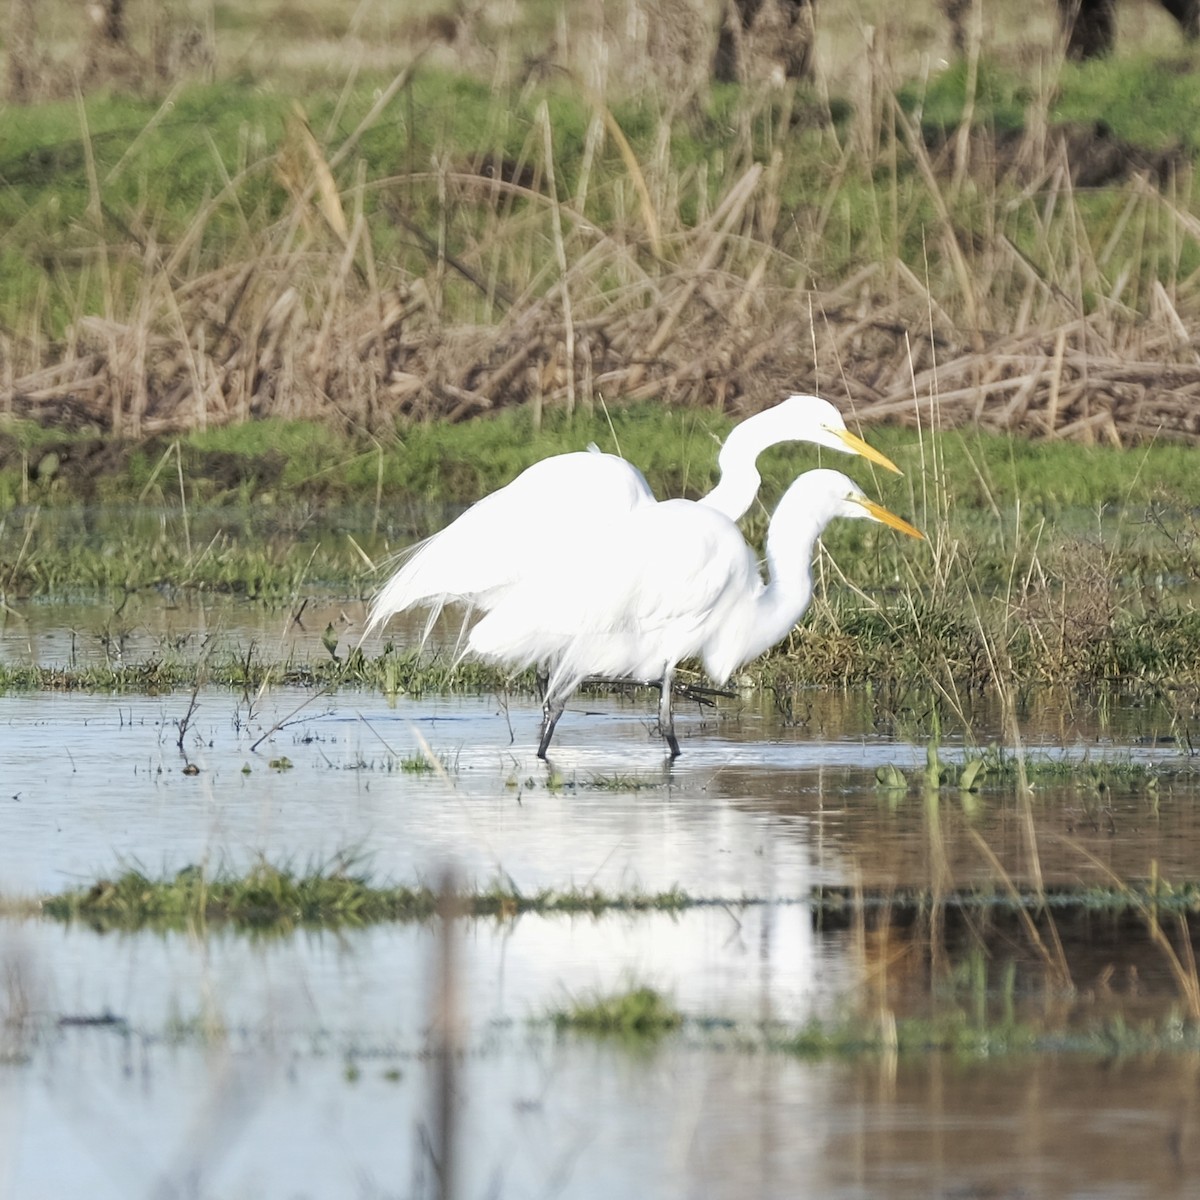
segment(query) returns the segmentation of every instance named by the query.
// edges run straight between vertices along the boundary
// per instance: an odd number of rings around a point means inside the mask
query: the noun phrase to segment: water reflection
[[[0,696],[0,892],[48,892],[137,862],[153,875],[202,861],[244,867],[261,857],[302,868],[353,848],[380,879],[431,882],[451,862],[469,885],[685,892],[726,902],[681,913],[467,922],[462,928],[462,997],[468,1021],[459,1108],[464,1195],[865,1197],[1191,1196],[1199,1158],[1194,1055],[1098,1062],[1073,1053],[967,1064],[936,1054],[808,1063],[765,1047],[762,1031],[855,1015],[929,1016],[948,1011],[1062,1031],[1157,1020],[1182,1007],[1176,979],[1139,917],[1056,916],[1063,975],[1054,974],[1022,919],[995,914],[816,919],[806,899],[814,887],[995,889],[1040,878],[1051,886],[1147,877],[1189,880],[1200,849],[1196,776],[1175,770],[1152,789],[1132,773],[1040,780],[1030,801],[1004,783],[971,795],[922,789],[925,712],[861,693],[816,693],[679,710],[685,757],[668,767],[647,696],[581,695],[563,720],[552,769],[533,758],[538,707],[522,697],[380,697],[279,687],[257,698],[206,688],[179,741],[191,694],[121,696],[41,693]],[[89,1194],[422,1195],[432,1191],[429,1157],[429,979],[436,927],[392,926],[262,940],[227,933],[100,935],[82,927],[0,921],[0,1196]],[[221,644],[311,658],[327,622],[350,633],[359,617],[334,601],[301,613],[183,599],[123,611],[131,626],[116,641],[93,611],[31,606],[0,629],[0,656],[45,665],[172,644],[187,656]],[[1166,711],[1029,695],[1017,715],[1031,754],[1183,766]],[[636,985],[658,987],[692,1020],[682,1034],[638,1052],[552,1033],[527,1021],[579,999]],[[951,760],[1004,735],[1002,713],[975,700],[963,729],[944,737]],[[878,790],[874,769],[891,762],[912,776],[908,791]],[[61,1017],[113,1018],[108,1024],[60,1026]],[[444,769],[416,770],[425,744]]]
[[[745,1054],[674,1042],[639,1056],[538,1035],[510,1038],[463,1063],[460,1115],[462,1195],[696,1196],[864,1200],[875,1197],[1180,1197],[1193,1196],[1200,1153],[1196,1106],[1199,1064],[1194,1056],[1108,1062],[1055,1057],[965,1065],[934,1055],[902,1062],[808,1063],[773,1054]],[[85,1183],[94,1200],[152,1191],[277,1196],[433,1194],[422,1136],[428,1130],[426,1065],[420,1060],[324,1047],[304,1056],[255,1045],[236,1035],[215,1048],[130,1046],[113,1037],[75,1031],[58,1039],[54,1071],[0,1074],[0,1140],[8,1195],[72,1195]]]
[[[152,697],[38,693],[0,696],[0,746],[6,802],[0,806],[0,879],[8,891],[53,890],[130,858],[157,872],[209,860],[243,865],[261,855],[302,864],[360,847],[383,877],[412,882],[452,859],[479,886],[507,876],[521,887],[681,888],[701,895],[799,895],[811,885],[859,880],[871,887],[932,885],[969,886],[995,877],[995,859],[1014,880],[1067,884],[1147,877],[1154,863],[1167,879],[1188,879],[1200,845],[1196,776],[1174,774],[1150,789],[1144,778],[1076,776],[1041,782],[1028,805],[1005,783],[968,796],[944,787],[933,804],[920,785],[924,749],[873,729],[782,730],[774,740],[730,741],[731,720],[698,729],[681,716],[687,753],[669,768],[641,698],[586,697],[586,713],[571,713],[551,771],[532,756],[539,711],[532,702],[493,697],[403,698],[393,707],[367,693],[316,696],[305,689],[281,688],[256,699],[217,689],[202,691],[178,748],[190,693]],[[877,789],[874,768],[889,761],[909,771],[913,783],[906,793]],[[416,771],[424,743],[447,766],[444,772]],[[1143,759],[1179,764],[1176,751],[1140,748]],[[254,751],[258,738],[277,724],[283,726]],[[195,777],[182,773],[188,761],[201,768]]]

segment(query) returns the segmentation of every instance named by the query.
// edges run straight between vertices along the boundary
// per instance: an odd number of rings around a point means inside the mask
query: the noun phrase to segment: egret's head
[[[871,462],[899,474],[903,474],[891,460],[846,428],[842,415],[832,403],[815,395],[793,394],[775,408],[780,418],[796,428],[795,440],[808,440],[820,446],[843,453],[859,455]]]
[[[874,520],[922,541],[925,536],[911,524],[866,496],[854,481],[842,473],[827,467],[802,473],[789,488],[780,502],[779,511],[786,511],[788,522],[794,517],[802,521],[815,520],[819,529],[835,518],[865,519]]]

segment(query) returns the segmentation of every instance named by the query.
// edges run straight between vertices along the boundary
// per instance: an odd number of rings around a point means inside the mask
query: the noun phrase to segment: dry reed
[[[391,177],[368,179],[360,139],[411,83],[411,63],[343,142],[313,131],[300,111],[276,152],[230,177],[224,167],[191,226],[171,243],[105,215],[105,180],[88,154],[95,273],[110,281],[103,314],[80,311],[61,342],[46,338],[42,296],[23,327],[0,338],[0,411],[46,423],[139,437],[272,416],[317,418],[368,428],[431,418],[455,421],[515,403],[545,408],[642,399],[750,412],[796,390],[819,391],[852,411],[860,422],[916,421],[936,403],[941,423],[1118,444],[1165,434],[1195,439],[1200,427],[1200,279],[1123,244],[1128,231],[1164,230],[1177,245],[1200,232],[1180,163],[1125,162],[1124,209],[1105,229],[1088,229],[1077,190],[1084,145],[1047,127],[1045,95],[1031,104],[1027,131],[1017,139],[953,138],[938,148],[891,99],[895,83],[882,74],[848,132],[827,123],[815,132],[836,162],[824,201],[798,208],[782,165],[789,125],[805,117],[794,90],[746,94],[725,156],[725,186],[713,192],[707,170],[671,160],[672,110],[636,153],[601,95],[580,84],[595,113],[576,178],[567,184],[549,109],[542,105],[518,160],[482,153],[467,163],[452,148]],[[839,269],[816,272],[847,180],[880,175],[876,261],[863,262],[862,246]],[[266,177],[283,189],[283,213],[256,227],[239,205],[244,189]],[[382,224],[404,229],[413,252],[384,254],[378,244]],[[211,227],[232,210],[241,218],[240,241]],[[926,259],[918,267],[900,251],[918,230]],[[80,105],[82,145],[91,147]]]

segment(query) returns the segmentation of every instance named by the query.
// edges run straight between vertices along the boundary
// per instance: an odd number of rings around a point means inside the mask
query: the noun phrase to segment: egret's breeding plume
[[[534,464],[502,488],[478,501],[448,526],[411,549],[373,601],[367,624],[368,633],[399,612],[421,606],[429,608],[427,633],[444,605],[456,602],[487,611],[536,563],[563,547],[588,539],[620,515],[657,502],[641,471],[619,456],[591,450],[553,456]],[[840,413],[831,403],[812,395],[793,395],[779,404],[743,420],[731,432],[719,455],[720,482],[698,503],[734,521],[742,517],[753,503],[761,481],[755,460],[769,446],[788,441],[807,441],[831,450],[858,455],[899,474],[899,469],[886,457],[847,429]]]
[[[568,697],[589,674],[661,684],[660,728],[674,759],[679,753],[671,710],[671,686],[678,662],[696,656],[718,686],[738,668],[780,641],[803,615],[812,597],[812,548],[827,525],[837,517],[873,519],[919,539],[924,536],[907,522],[866,497],[850,479],[835,470],[814,470],[801,475],[782,496],[769,525],[766,546],[769,580],[763,581],[754,552],[730,517],[702,503],[676,500],[638,507],[621,516],[585,545],[577,545],[511,586],[469,633],[467,651],[518,670],[537,664],[550,670],[538,755],[543,758]]]

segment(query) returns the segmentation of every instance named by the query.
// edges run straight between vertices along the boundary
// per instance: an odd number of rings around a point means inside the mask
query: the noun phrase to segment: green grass
[[[816,889],[809,900],[817,916],[830,927],[845,925],[862,913],[884,911],[895,917],[918,916],[936,909],[965,916],[988,913],[1012,917],[1024,912],[1063,914],[1103,914],[1116,915],[1154,910],[1166,914],[1188,914],[1200,911],[1200,883],[1188,881],[1173,884],[1160,879],[1151,885],[1107,886],[1102,885],[1049,887],[1037,890],[1027,888],[961,889],[940,895],[923,889],[901,888],[866,893],[842,886],[827,886]]]
[[[582,449],[590,442],[635,461],[658,494],[699,496],[715,483],[717,452],[734,419],[712,410],[673,410],[646,403],[593,414],[548,413],[537,429],[528,410],[510,410],[464,424],[420,423],[383,440],[339,433],[315,422],[265,420],[141,444],[113,443],[102,472],[86,458],[101,448],[93,435],[64,435],[26,422],[0,422],[0,513],[23,502],[63,506],[83,500],[156,502],[173,509],[184,503],[286,505],[302,495],[311,502],[373,504],[378,489],[385,513],[412,503],[465,504],[502,485],[530,464],[552,454]],[[954,516],[977,513],[989,518],[999,538],[1011,528],[1013,506],[1020,503],[1024,520],[1068,517],[1082,533],[1099,529],[1104,518],[1159,502],[1188,508],[1195,451],[1167,441],[1133,451],[948,429],[923,445],[912,429],[867,428],[867,437],[907,472],[904,480],[878,474],[874,487],[884,501],[922,520],[935,485],[947,494]],[[818,464],[816,449],[796,444],[773,448],[762,456],[763,502],[769,507],[798,471]],[[826,453],[821,460],[873,485],[861,461]],[[37,479],[38,459],[53,449],[64,458],[49,480]],[[938,457],[936,481],[928,458],[935,445]]]
[[[309,662],[262,659],[252,649],[188,657],[167,651],[140,661],[114,661],[76,666],[43,666],[0,663],[0,693],[44,690],[155,694],[205,686],[255,691],[263,686],[286,685],[322,689],[369,687],[387,694],[462,693],[533,692],[534,680],[531,672],[514,677],[496,667],[470,662],[454,667],[443,657],[411,650],[399,654],[387,647],[380,655],[368,659],[357,651],[338,661],[325,656]],[[423,767],[401,766],[406,771],[433,769],[422,756]]]
[[[1169,114],[1196,110],[1200,105],[1200,80],[1185,52],[1164,60],[1162,55],[1128,52],[1085,64],[1062,63],[1056,77],[1023,70],[994,56],[980,61],[974,94],[973,121],[977,126],[1001,131],[1024,129],[1029,110],[1040,102],[1045,91],[1047,115],[1051,121],[1091,123],[1102,120],[1116,137],[1155,149],[1181,143],[1191,157],[1200,149],[1196,130],[1186,122],[1172,121]],[[924,87],[917,81],[903,83],[898,96],[908,110],[919,110],[925,127],[945,133],[956,128],[966,103],[969,72],[965,62],[956,62],[934,76]]]
[[[1162,783],[1200,777],[1200,765],[1185,757],[1175,762],[1139,762],[1126,757],[1079,758],[1038,753],[1022,755],[1019,767],[1016,755],[1002,747],[994,746],[965,756],[959,764],[940,757],[932,747],[932,759],[936,766],[936,787],[958,788],[963,791],[1008,791],[1022,778],[1031,783],[1071,783],[1100,795],[1116,786],[1154,794]],[[913,770],[907,775],[891,763],[876,768],[876,786],[886,791],[906,791],[911,787],[927,787],[930,783],[934,770]],[[1183,754],[1190,749],[1182,735],[1171,745]]]
[[[895,1054],[912,1057],[939,1053],[965,1062],[1041,1054],[1070,1054],[1092,1057],[1105,1062],[1136,1055],[1195,1054],[1200,1048],[1200,1028],[1174,1013],[1130,1024],[1118,1015],[1077,1030],[1048,1029],[1032,1022],[990,1021],[977,1022],[961,1011],[952,1011],[935,1018],[899,1018],[885,1028],[867,1018],[836,1023],[813,1022],[795,1031],[769,1030],[764,1041],[772,1050],[810,1060],[844,1060]]]
[[[135,869],[41,900],[41,913],[55,920],[85,922],[99,929],[172,929],[224,926],[246,931],[284,933],[298,927],[346,927],[388,922],[430,921],[440,910],[441,898],[435,888],[375,884],[352,856],[300,873],[263,862],[243,875],[191,866],[166,879],[154,879]],[[608,912],[676,911],[691,903],[681,892],[608,894],[597,890],[541,890],[525,895],[509,883],[456,896],[452,902],[459,915],[480,918],[509,918],[524,914],[597,914]]]
[[[93,883],[40,898],[39,911],[48,918],[122,929],[230,926],[236,929],[284,932],[297,927],[333,927],[431,920],[439,911],[440,895],[432,887],[387,884],[374,881],[356,856],[347,854],[302,872],[263,861],[243,873],[193,866],[159,879],[131,866]],[[921,889],[895,888],[870,893],[848,887],[825,886],[796,897],[711,897],[691,895],[676,889],[659,893],[589,889],[521,891],[510,880],[457,893],[451,900],[456,914],[472,918],[508,918],[524,914],[555,915],[680,912],[716,906],[738,908],[776,903],[808,904],[824,928],[846,927],[860,914],[886,911],[894,919],[925,915],[935,909],[964,916],[987,913],[1014,918],[1024,911],[1060,914],[1193,913],[1200,911],[1200,882],[1155,880],[1145,885],[960,890],[935,894]]]
[[[680,1028],[684,1017],[667,999],[654,989],[642,986],[622,993],[579,1000],[566,1009],[553,1012],[550,1018],[556,1029],[594,1036],[616,1037],[627,1040],[647,1040],[659,1038]]]
[[[870,1019],[849,1020],[839,1024],[813,1022],[793,1032],[776,1032],[767,1039],[771,1047],[785,1054],[812,1060],[842,1060],[887,1054],[919,1055],[937,1053],[970,1060],[1033,1052],[1041,1048],[1041,1033],[1032,1025],[1020,1023],[974,1023],[961,1011],[953,1011],[935,1018],[904,1018],[890,1022],[885,1029]]]
[[[760,543],[769,511],[796,473],[822,461],[847,471],[883,503],[922,526],[930,541],[918,544],[868,522],[834,522],[823,540],[816,596],[801,624],[778,650],[745,668],[736,683],[771,690],[781,701],[809,686],[923,687],[930,671],[948,692],[1055,685],[1141,694],[1200,686],[1200,620],[1192,595],[1200,576],[1200,523],[1193,506],[1193,450],[1165,442],[1132,451],[951,431],[921,440],[908,429],[870,428],[867,437],[906,469],[905,478],[869,474],[859,462],[797,445],[763,455],[761,502],[743,523],[751,542]],[[21,475],[50,445],[25,425],[15,427],[0,489],[14,507],[0,514],[0,595],[10,607],[35,597],[90,600],[119,623],[131,596],[150,604],[183,591],[232,595],[284,611],[314,595],[340,598],[353,620],[386,574],[389,556],[541,457],[595,442],[640,464],[659,495],[701,495],[714,481],[717,440],[730,429],[729,417],[702,410],[671,411],[647,404],[596,417],[548,415],[538,431],[524,410],[457,425],[418,425],[385,442],[332,433],[316,424],[260,422],[103,455],[94,439],[86,443],[112,471],[100,474],[60,438],[58,468],[46,482]],[[444,661],[422,663],[400,642],[383,658],[243,665],[232,651],[213,654],[203,665],[213,681],[239,685],[246,677],[368,684],[385,690],[504,685],[504,673],[466,663],[452,677]],[[1,686],[169,687],[193,682],[200,664],[166,644],[153,661],[110,671],[0,669]]]
[[[1184,52],[1165,59],[1159,55],[1125,55],[1083,65],[1072,64],[1065,66],[1052,112],[1057,119],[1089,122],[1102,119],[1118,137],[1156,149],[1180,143],[1190,158],[1200,152],[1200,131],[1191,122],[1170,122],[1167,113],[1194,111],[1200,106],[1200,78],[1195,69],[1194,58]]]

